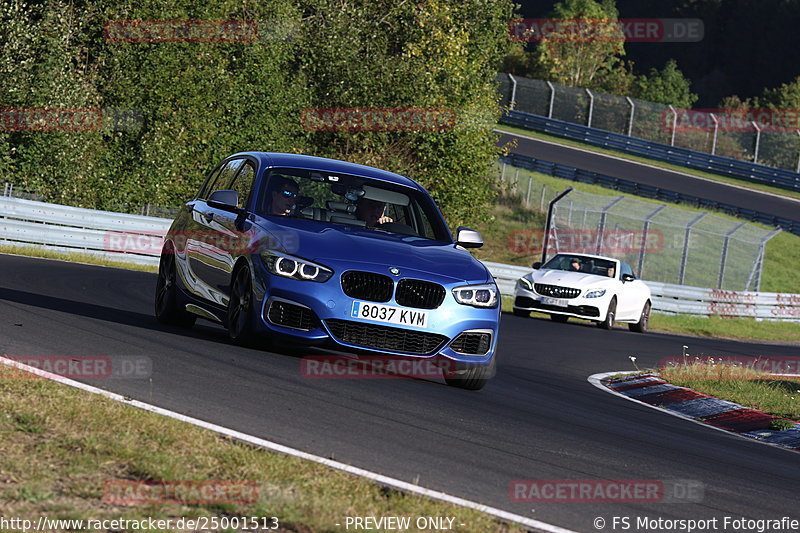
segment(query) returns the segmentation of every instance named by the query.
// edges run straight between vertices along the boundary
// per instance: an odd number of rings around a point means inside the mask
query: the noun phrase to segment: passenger
[[[368,199],[361,197],[357,202],[356,216],[361,220],[365,221],[368,228],[373,228],[380,224],[389,223],[393,222],[393,219],[385,215],[386,204],[384,202]]]
[[[299,187],[297,183],[290,178],[283,176],[276,176],[270,179],[270,202],[269,213],[273,215],[288,216],[293,212],[299,192]]]

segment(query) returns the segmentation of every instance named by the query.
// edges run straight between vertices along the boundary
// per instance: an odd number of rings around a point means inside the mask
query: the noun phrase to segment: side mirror
[[[635,278],[633,275],[626,273],[621,275],[621,280],[622,282],[626,282],[635,280]]]
[[[210,207],[236,213],[240,213],[244,210],[238,207],[238,193],[234,190],[216,190],[211,193],[206,203]]]
[[[535,262],[532,264],[532,268],[536,270],[540,269],[542,265],[542,263],[540,262]]]
[[[467,227],[459,226],[457,229],[456,244],[466,248],[480,248],[484,243],[481,234],[477,231]]]

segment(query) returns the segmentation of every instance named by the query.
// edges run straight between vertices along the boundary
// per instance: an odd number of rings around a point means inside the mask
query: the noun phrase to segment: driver
[[[283,176],[276,176],[271,180],[270,189],[270,202],[269,213],[275,215],[287,216],[291,214],[295,206],[299,191],[299,187],[297,183],[290,178]]]
[[[570,262],[570,265],[569,270],[572,271],[581,271],[582,268],[580,259],[576,257],[573,257]]]
[[[372,228],[380,224],[393,222],[393,219],[385,215],[386,203],[361,197],[357,202],[356,216],[361,220],[365,221],[367,227]]]

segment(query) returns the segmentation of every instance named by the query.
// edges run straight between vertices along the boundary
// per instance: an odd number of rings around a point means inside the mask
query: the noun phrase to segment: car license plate
[[[351,312],[351,317],[363,320],[375,321],[405,326],[413,326],[423,328],[427,328],[428,322],[428,312],[416,310],[412,310],[391,306],[359,301],[354,301]]]
[[[567,308],[569,304],[566,299],[561,299],[546,297],[541,297],[541,303],[548,305]]]

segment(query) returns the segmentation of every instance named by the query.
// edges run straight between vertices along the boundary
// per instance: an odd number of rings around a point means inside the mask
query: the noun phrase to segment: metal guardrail
[[[172,220],[160,218],[79,208],[16,198],[0,197],[0,244],[19,247],[42,247],[59,252],[76,252],[143,265],[157,265],[164,236]],[[144,239],[144,245],[136,245]]]
[[[172,221],[166,219],[85,209],[14,198],[0,197],[0,245],[40,247],[57,251],[78,252],[141,264],[157,265],[163,237]],[[754,293],[707,289],[661,283],[647,282],[653,293],[653,311],[698,315],[745,316],[763,319],[800,321],[800,294]],[[516,280],[531,271],[530,268],[491,262],[484,262],[494,277],[503,295],[513,295]],[[130,252],[131,247],[124,244],[127,239],[145,241],[143,246],[135,246],[136,253]]]
[[[719,290],[645,281],[652,291],[652,311],[667,314],[685,314],[699,316],[748,317],[765,320],[775,320],[800,322],[800,294],[789,294]],[[517,279],[530,272],[531,268],[484,261],[497,282],[498,287],[502,295],[513,295]]]
[[[756,183],[764,184],[795,191],[800,191],[800,173],[723,156],[706,153],[669,145],[533,114],[516,111],[508,111],[501,119],[501,123],[512,125],[586,143],[604,148],[608,148],[669,163],[737,178]]]
[[[604,187],[648,198],[675,203],[679,202],[693,204],[697,206],[721,211],[740,218],[772,226],[779,227],[796,235],[800,235],[800,222],[758,211],[657,187],[634,182],[539,159],[515,153],[501,157],[502,162],[518,167],[573,181],[600,185]]]

